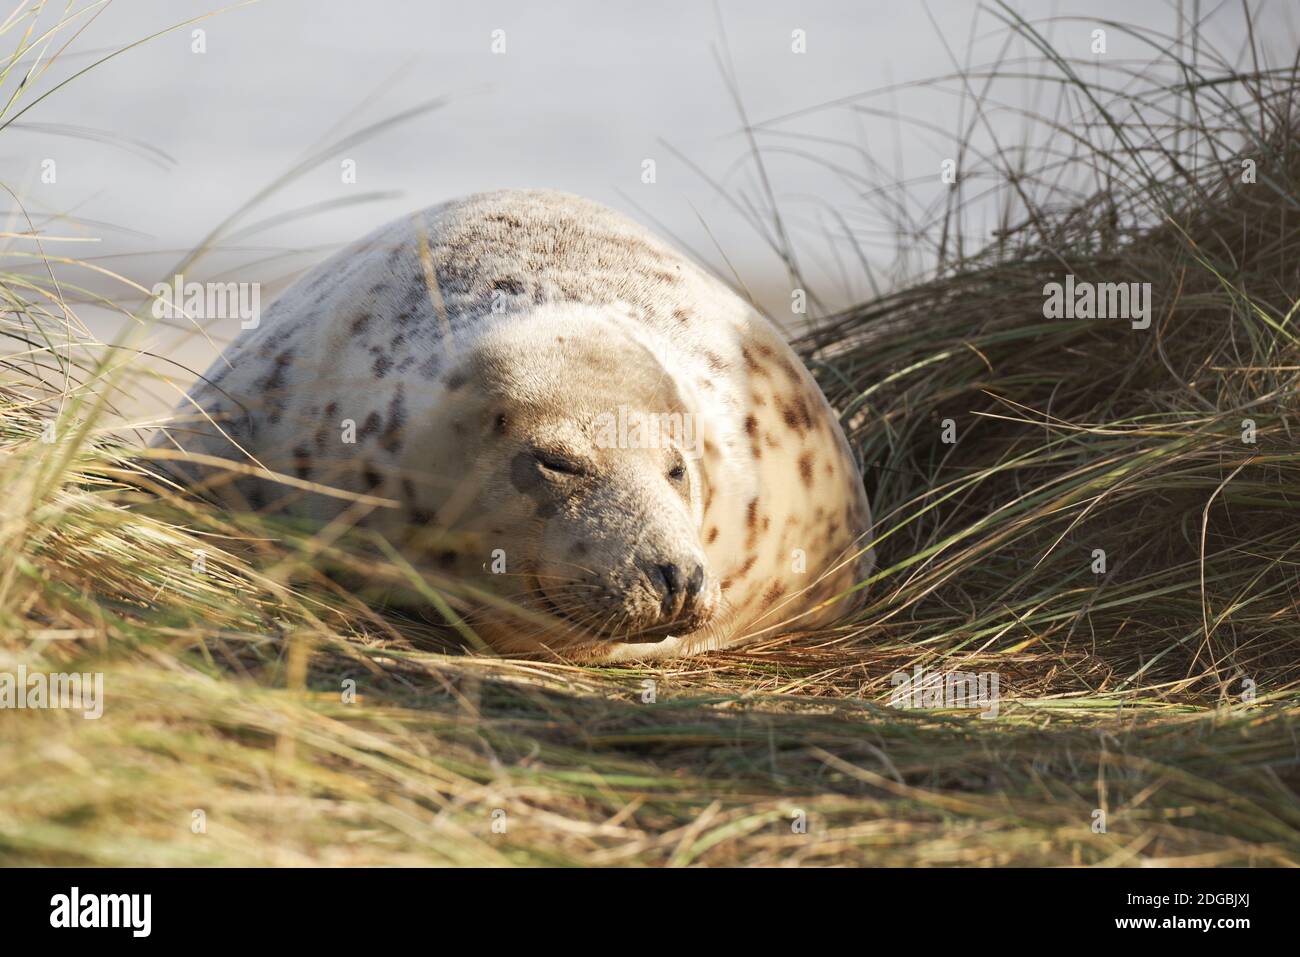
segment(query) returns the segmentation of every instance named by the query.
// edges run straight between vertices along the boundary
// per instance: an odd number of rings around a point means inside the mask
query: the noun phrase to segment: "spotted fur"
[[[550,191],[501,191],[444,204],[392,223],[332,257],[293,286],[211,368],[179,412],[194,425],[171,429],[172,440],[187,449],[239,460],[245,452],[268,470],[400,502],[399,508],[360,510],[358,519],[400,544],[417,566],[472,580],[564,620],[554,625],[482,612],[470,619],[502,651],[606,660],[685,654],[842,616],[853,603],[823,604],[865,576],[874,560],[866,545],[871,518],[861,478],[833,411],[772,324],[710,275],[631,220],[588,200]],[[695,415],[701,436],[688,457],[671,448],[632,451],[592,446],[593,417],[621,406]],[[288,511],[324,521],[338,516],[347,502],[246,478],[214,489],[232,505]],[[703,569],[697,605],[653,632],[638,630],[656,618],[645,568],[669,561]],[[548,442],[577,452],[589,474],[562,480],[537,461],[537,446]],[[192,413],[196,405],[221,424],[214,430]],[[505,554],[506,574],[490,568],[497,548]],[[350,423],[356,443],[342,441]]]

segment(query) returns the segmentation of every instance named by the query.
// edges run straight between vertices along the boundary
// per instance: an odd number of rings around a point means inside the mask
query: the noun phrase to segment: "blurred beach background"
[[[80,36],[26,96],[50,94],[11,123],[3,164],[11,232],[36,228],[87,242],[47,249],[105,270],[69,265],[60,278],[81,289],[77,315],[102,339],[113,340],[129,320],[93,300],[103,294],[120,306],[141,300],[110,273],[147,287],[166,280],[196,247],[207,244],[185,279],[261,283],[263,309],[291,280],[341,246],[405,213],[468,193],[505,187],[547,187],[577,192],[627,212],[694,254],[795,334],[818,319],[935,268],[940,242],[952,249],[943,214],[960,205],[961,242],[986,242],[1008,208],[1008,183],[962,183],[957,203],[940,173],[945,159],[963,164],[960,148],[1051,150],[1052,128],[1025,119],[1039,109],[1066,123],[1057,86],[1041,84],[1041,55],[1007,30],[1005,9],[958,0],[917,3],[850,2],[484,3],[420,2],[336,3],[272,0],[216,10],[204,0],[133,0],[90,7]],[[1195,20],[1197,40],[1230,60],[1248,42],[1247,13],[1241,3],[1132,3],[1119,0],[1012,4],[1085,73],[1090,60],[1149,76],[1171,60],[1119,23],[1155,30],[1183,53]],[[122,410],[146,416],[162,412],[240,329],[232,318],[142,329],[132,343],[155,356],[166,382],[145,382]],[[1250,27],[1265,57],[1285,65],[1294,57],[1300,8],[1290,3],[1250,4]],[[214,235],[232,213],[276,182],[279,186]],[[790,310],[794,286],[810,291],[806,315]],[[121,49],[64,91],[60,81]],[[1108,27],[1104,57],[1091,52],[1097,26]],[[979,67],[998,61],[1000,76],[983,84]],[[1087,103],[1079,103],[1080,131],[1087,139]],[[355,163],[355,182],[344,181],[344,161]],[[53,159],[55,182],[41,178]]]

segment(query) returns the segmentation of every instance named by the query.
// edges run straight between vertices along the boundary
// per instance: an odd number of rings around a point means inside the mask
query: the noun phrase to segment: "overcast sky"
[[[760,202],[761,193],[740,120],[714,51],[728,51],[749,119],[755,124],[866,92],[950,73],[957,62],[986,65],[1002,53],[1007,33],[995,6],[959,0],[921,2],[722,2],[719,14],[706,2],[447,2],[264,0],[155,39],[94,68],[26,113],[0,144],[3,178],[30,211],[73,216],[79,234],[99,238],[93,257],[146,286],[156,281],[227,215],[319,147],[437,97],[449,103],[336,152],[264,202],[234,228],[271,224],[228,240],[188,278],[229,277],[271,284],[324,257],[330,249],[414,209],[479,190],[534,186],[563,188],[614,205],[673,236],[723,273],[734,271],[767,302],[789,293],[781,261],[707,180]],[[861,200],[872,184],[934,178],[960,118],[960,83],[938,89],[911,87],[768,125],[760,136],[771,184],[811,279],[830,307],[870,293],[856,249],[824,240],[844,215],[865,255],[886,273],[898,254],[891,225]],[[37,87],[38,93],[118,47],[216,7],[191,0],[120,0],[108,3]],[[1070,57],[1088,57],[1091,30],[1108,18],[1176,32],[1178,4],[1148,0],[1065,0],[1014,4]],[[1206,38],[1228,53],[1246,40],[1240,4],[1205,1]],[[1294,1],[1264,4],[1257,30],[1284,60],[1296,50]],[[1111,29],[1107,57],[1141,63],[1153,52]],[[1009,110],[1032,98],[1029,83],[998,91]],[[202,367],[213,356],[208,345],[191,343],[182,354]],[[57,161],[57,183],[41,183],[42,160]],[[342,182],[342,161],[356,161],[356,183]],[[193,28],[205,29],[206,52],[193,52]],[[656,182],[641,181],[646,159],[656,162]],[[795,30],[805,31],[806,53],[792,51]],[[277,219],[320,203],[316,215]],[[505,53],[492,51],[497,30],[504,31]],[[150,340],[172,350],[175,336]],[[1028,55],[1017,43],[1003,57]],[[1010,111],[996,122],[1015,125]]]

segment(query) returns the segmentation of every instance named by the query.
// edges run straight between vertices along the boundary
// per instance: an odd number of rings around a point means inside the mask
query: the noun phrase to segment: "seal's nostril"
[[[676,564],[666,563],[655,566],[665,586],[664,593],[665,604],[670,605],[674,604],[677,596],[682,590],[683,582],[680,568]]]
[[[695,607],[704,584],[704,567],[700,564],[690,564],[688,575],[684,575],[681,566],[674,563],[660,563],[652,566],[651,581],[661,596],[661,612],[667,618],[675,618]]]
[[[686,602],[688,606],[697,598],[702,589],[704,581],[704,570],[702,565],[696,565],[687,583],[686,592]]]
[[[675,618],[682,604],[684,584],[680,568],[674,563],[659,563],[651,566],[648,576],[653,587],[660,595],[660,614],[667,619]]]

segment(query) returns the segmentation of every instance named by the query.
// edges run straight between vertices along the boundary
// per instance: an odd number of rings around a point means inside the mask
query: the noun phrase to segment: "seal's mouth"
[[[603,633],[578,620],[571,614],[558,607],[542,587],[536,574],[529,575],[531,589],[540,605],[548,614],[583,636],[594,640],[611,641],[624,644],[659,643],[671,637],[674,630],[681,630],[680,623],[674,622],[656,625],[627,634],[613,635]]]

